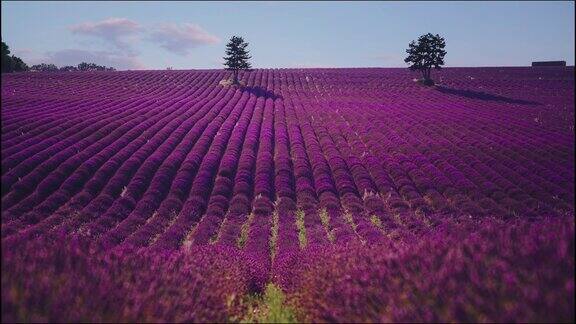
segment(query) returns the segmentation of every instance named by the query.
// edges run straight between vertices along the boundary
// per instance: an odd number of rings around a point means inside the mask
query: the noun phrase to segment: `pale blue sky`
[[[525,66],[536,60],[565,60],[570,65],[574,65],[574,2],[271,2],[11,2],[1,1],[2,37],[14,53],[31,65],[45,60],[51,63],[77,65],[81,59],[122,69],[163,69],[170,65],[176,69],[220,68],[226,42],[233,35],[243,36],[250,44],[253,66],[262,68],[277,67],[405,67],[403,60],[408,42],[427,32],[437,33],[446,38],[446,66]]]

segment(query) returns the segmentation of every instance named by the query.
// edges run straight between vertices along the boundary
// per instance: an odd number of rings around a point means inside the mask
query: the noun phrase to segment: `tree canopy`
[[[248,43],[244,41],[242,37],[233,36],[230,41],[226,46],[226,56],[224,57],[226,69],[233,72],[233,84],[239,84],[238,77],[238,72],[241,70],[247,70],[251,69],[251,65],[249,61],[248,61],[251,57],[247,49]]]
[[[42,64],[37,64],[32,66],[30,69],[32,71],[52,72],[59,71],[58,67],[56,65],[52,64],[40,63]]]
[[[28,66],[24,63],[22,59],[14,55],[10,56],[10,52],[9,47],[5,42],[1,42],[1,48],[2,46],[1,53],[2,56],[1,61],[1,73],[12,72],[19,72],[28,70]]]
[[[444,65],[444,56],[446,55],[445,46],[445,40],[437,34],[435,35],[428,33],[419,37],[417,42],[414,41],[410,42],[409,47],[405,52],[409,54],[405,59],[406,63],[411,64],[408,69],[415,71],[419,71],[422,73],[424,81],[429,84],[433,84],[430,74],[432,68],[437,69],[441,69],[441,66]]]
[[[83,62],[79,64],[78,63],[77,69],[80,71],[115,71],[115,69],[111,67],[107,67],[98,65],[94,63],[89,63]]]

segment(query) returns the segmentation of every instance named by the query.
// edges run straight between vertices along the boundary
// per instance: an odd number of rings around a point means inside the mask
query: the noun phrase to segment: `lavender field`
[[[489,68],[446,68],[436,73],[437,86],[427,87],[415,82],[415,74],[400,68],[257,69],[239,74],[246,84],[243,88],[218,84],[230,74],[221,70],[19,73],[2,76],[1,105],[2,227],[2,322],[21,321],[169,321],[258,321],[251,314],[266,313],[260,297],[273,287],[283,294],[282,308],[292,314],[291,320],[311,322],[505,322],[574,322],[574,143],[574,67],[497,67]]]

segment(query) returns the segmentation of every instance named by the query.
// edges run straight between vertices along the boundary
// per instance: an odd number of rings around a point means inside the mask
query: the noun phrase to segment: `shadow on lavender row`
[[[266,99],[271,99],[273,100],[278,99],[282,99],[283,97],[267,89],[257,86],[247,86],[242,88],[243,92],[247,92],[251,94],[253,94],[257,97],[262,97]]]
[[[506,97],[498,95],[495,95],[483,92],[477,91],[457,89],[450,88],[442,86],[436,86],[436,90],[443,93],[448,94],[455,95],[468,98],[481,100],[502,102],[506,103],[528,105],[542,105],[539,102],[516,99]]]

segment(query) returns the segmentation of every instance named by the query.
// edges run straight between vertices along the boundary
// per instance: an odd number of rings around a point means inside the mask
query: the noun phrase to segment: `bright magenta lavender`
[[[301,321],[574,321],[574,67],[543,67],[539,68],[447,68],[434,75],[438,85],[428,88],[415,81],[416,75],[404,69],[259,69],[239,74],[246,85],[240,88],[219,85],[228,73],[216,70],[36,73],[2,75],[1,101],[2,269],[2,321],[238,321],[246,318],[249,301],[271,283],[284,290],[287,304]]]

